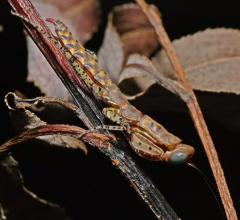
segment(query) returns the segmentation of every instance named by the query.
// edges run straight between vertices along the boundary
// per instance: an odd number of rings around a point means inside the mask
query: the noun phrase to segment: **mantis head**
[[[164,155],[164,160],[170,163],[171,164],[177,165],[180,164],[184,164],[188,162],[190,162],[189,161],[193,155],[195,150],[194,149],[194,148],[188,145],[179,143],[176,148],[170,151],[166,151]]]

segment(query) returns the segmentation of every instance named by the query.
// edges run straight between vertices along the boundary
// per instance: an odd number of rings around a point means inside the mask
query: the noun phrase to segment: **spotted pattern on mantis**
[[[98,98],[105,102],[105,103],[110,106],[103,109],[103,114],[113,122],[121,126],[122,129],[126,131],[129,137],[129,142],[134,151],[139,155],[145,158],[158,161],[164,161],[177,164],[182,163],[187,163],[194,153],[194,148],[188,145],[182,143],[181,139],[170,133],[165,128],[150,117],[144,114],[131,105],[118,88],[104,71],[104,70],[100,68],[97,62],[97,56],[92,52],[86,49],[76,40],[75,40],[65,24],[58,20],[47,19],[55,25],[55,31],[60,42],[65,49],[67,49],[70,54],[65,53],[67,58],[81,79],[82,79]]]

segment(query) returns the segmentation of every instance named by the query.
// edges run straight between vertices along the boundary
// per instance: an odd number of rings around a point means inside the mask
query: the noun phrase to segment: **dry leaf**
[[[159,73],[151,61],[147,57],[136,54],[132,54],[129,58],[127,63],[121,73],[119,82],[121,88],[127,87],[125,96],[126,95],[128,99],[134,99],[146,93],[149,88],[156,83],[162,87],[181,97],[183,100],[187,100],[189,97],[185,91],[181,84],[174,80],[167,78]],[[129,95],[129,90],[134,90],[132,95]],[[131,86],[127,86],[129,79]],[[135,87],[136,88],[131,84],[135,83]]]
[[[187,76],[192,86],[195,90],[215,92],[222,92],[240,94],[240,88],[239,84],[240,74],[240,34],[239,30],[219,28],[217,29],[210,29],[173,41],[173,45],[187,73]],[[143,94],[155,83],[159,84],[170,91],[181,96],[185,101],[188,97],[176,79],[175,74],[164,51],[161,51],[157,56],[152,59],[157,71],[145,71],[146,67],[133,65],[134,62],[139,63],[141,58],[134,57],[135,61],[128,62],[128,64],[123,71],[120,76],[121,85],[126,82],[123,81],[132,78],[133,81],[138,83],[138,91],[133,95],[127,97],[133,99]],[[145,62],[145,66],[149,66],[150,63]]]
[[[157,47],[158,43],[156,35],[153,30],[153,29],[148,20],[139,7],[135,4],[125,4],[114,8],[114,9],[109,16],[108,23],[105,33],[103,45],[100,49],[99,54],[99,64],[110,74],[113,81],[118,82],[120,73],[124,65],[127,61],[128,56],[133,53],[139,53],[143,55],[148,55],[152,53]]]
[[[193,88],[197,90],[215,92],[222,92],[240,94],[240,52],[240,31],[238,30],[221,28],[210,29],[173,41],[173,45],[182,64],[187,74],[187,76]],[[154,65],[158,68],[159,72],[170,78],[174,78],[175,75],[167,58],[164,52],[162,51],[153,59]]]
[[[60,100],[52,98],[41,97],[32,99],[23,99],[17,96],[13,93],[8,93],[6,96],[5,101],[8,107],[11,112],[11,118],[14,123],[14,125],[21,133],[12,139],[11,139],[0,146],[0,152],[4,152],[8,150],[12,146],[30,139],[36,138],[49,144],[54,146],[61,147],[76,149],[80,149],[86,153],[87,153],[87,149],[83,141],[94,146],[102,148],[107,148],[110,146],[110,142],[115,140],[114,137],[102,134],[92,131],[88,131],[80,127],[74,125],[62,124],[48,124],[37,116],[33,111],[39,114],[44,115],[44,111],[49,116],[48,110],[44,109],[47,105],[51,105],[57,108],[57,104],[58,105],[77,115],[78,113],[76,112],[77,108],[74,104],[70,103],[64,102]],[[62,115],[59,111],[58,114]]]
[[[120,83],[120,86],[128,99],[133,99],[143,94],[155,83],[157,83],[174,93],[181,96],[185,101],[188,97],[183,89],[176,79],[175,74],[164,51],[159,52],[156,57],[152,59],[153,64],[150,62],[147,57],[138,56],[134,53],[149,55],[156,47],[154,37],[150,37],[151,33],[150,28],[148,21],[143,14],[139,13],[139,7],[133,4],[128,4],[114,9],[110,16],[103,45],[99,53],[99,62],[110,74],[116,83]],[[240,87],[238,82],[240,77],[240,34],[238,30],[219,28],[217,29],[209,29],[205,31],[173,41],[173,45],[187,73],[187,76],[193,88],[197,90],[216,92],[224,92],[240,94]],[[147,50],[149,42],[151,42],[150,50]],[[150,29],[147,34],[143,33],[146,29]],[[150,41],[145,40],[148,34],[147,38]],[[139,41],[141,46],[137,45]]]
[[[93,33],[96,32],[100,19],[100,13],[99,2],[96,0],[79,0],[65,1],[43,0],[34,0],[33,3],[39,11],[43,18],[57,18],[61,20],[66,24],[77,39],[83,44],[90,39]],[[66,100],[71,100],[71,96],[46,60],[30,38],[27,38],[28,56],[28,76],[27,80],[34,83],[45,94],[49,96],[56,97]]]
[[[38,116],[28,109],[32,109],[32,110],[37,107],[34,106],[38,104],[37,99],[33,99],[35,100],[35,102],[31,102],[26,99],[26,102],[22,99],[18,97],[13,93],[7,93],[5,101],[9,109],[10,111],[11,109],[10,115],[11,113],[11,119],[15,128],[18,132],[19,133],[23,131],[27,131],[36,128],[47,125],[47,123],[39,118]],[[77,139],[73,137],[59,135],[57,134],[53,134],[46,136],[38,137],[42,135],[39,135],[36,131],[36,138],[44,142],[53,146],[80,149],[85,153],[87,153],[87,149],[85,145],[82,141]],[[41,103],[42,101],[44,106],[44,98],[41,98]],[[46,103],[48,99],[46,98]],[[28,138],[26,137],[26,139],[30,139]]]
[[[124,61],[124,53],[119,35],[117,33],[114,26],[110,23],[108,23],[108,26],[106,30],[105,29],[105,34],[103,43],[99,51],[98,56],[98,62],[101,67],[108,73],[109,73],[112,79],[115,83],[118,81],[119,74],[122,68]]]
[[[27,81],[33,82],[36,86],[40,88],[41,91],[49,96],[53,97],[57,97],[65,100],[69,100],[70,99],[70,95],[69,93],[61,81],[43,55],[39,50],[35,44],[30,37],[27,37],[28,53],[28,74]]]
[[[135,4],[126,4],[119,6],[115,7],[112,13],[109,18],[109,23],[112,23],[115,27],[120,37],[123,44],[123,47],[125,54],[126,59],[130,54],[134,53],[138,53],[147,56],[151,54],[155,50],[158,45],[157,37],[154,30],[149,22],[147,18],[140,8]]]
[[[156,79],[149,73],[154,70],[150,60],[146,57],[136,54],[132,54],[134,55],[130,55],[124,68],[120,75],[119,80],[119,86],[128,99],[134,99],[139,96],[140,96],[146,92],[154,83],[155,85]]]
[[[113,12],[109,15],[108,26],[106,30],[103,44],[99,52],[99,63],[110,75],[110,76],[115,82],[120,84],[120,88],[128,99],[135,99],[143,94],[157,81],[160,85],[176,94],[181,94],[185,100],[185,93],[178,83],[161,75],[159,75],[157,70],[147,56],[149,56],[158,47],[158,39],[150,23],[145,15],[136,4],[127,4],[113,8]]]
[[[98,0],[73,0],[69,1],[47,0],[33,0],[32,3],[38,10],[42,17],[47,18],[49,17],[62,20],[70,29],[75,36],[77,36],[77,39],[83,44],[90,39],[93,33],[96,32],[100,21],[100,9]]]

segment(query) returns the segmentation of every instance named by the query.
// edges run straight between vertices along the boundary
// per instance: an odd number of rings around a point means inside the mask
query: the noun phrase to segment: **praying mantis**
[[[87,50],[76,40],[75,40],[65,24],[58,20],[52,19],[48,19],[46,20],[54,24],[57,37],[48,39],[51,40],[57,45],[59,42],[62,46],[57,48],[60,49],[75,71],[77,75],[97,97],[105,103],[107,107],[103,108],[102,113],[111,121],[119,125],[117,126],[104,126],[101,128],[116,130],[121,130],[127,133],[129,143],[133,150],[140,156],[150,160],[167,162],[171,164],[188,164],[200,173],[204,180],[208,185],[213,193],[214,193],[208,180],[202,172],[193,164],[189,162],[194,153],[194,148],[189,145],[183,144],[181,139],[169,132],[160,124],[147,115],[145,115],[128,102],[128,101],[118,88],[104,71],[98,64],[97,57],[94,52]],[[14,14],[33,26],[44,35],[44,31],[39,27],[29,21],[24,17],[16,13],[12,13]],[[112,161],[118,165],[118,160]]]
[[[130,104],[115,83],[114,83],[103,69],[99,67],[97,57],[95,53],[83,47],[77,40],[73,38],[72,34],[64,23],[59,20],[49,18],[45,20],[54,24],[56,35],[55,39],[50,39],[56,44],[60,43],[61,45],[60,49],[75,71],[77,75],[98,98],[108,105],[108,107],[103,108],[102,113],[111,121],[119,125],[117,126],[107,126],[105,125],[101,128],[112,130],[118,130],[125,131],[127,134],[129,143],[133,150],[140,156],[146,159],[167,162],[173,164],[181,164],[189,162],[195,151],[193,147],[182,143],[182,140],[166,130],[164,127],[147,115],[144,114]],[[28,23],[35,27],[38,31],[42,32],[43,31],[33,24],[26,18],[16,13],[11,13],[21,18]]]
[[[55,31],[57,35],[56,38],[62,45],[62,50],[65,56],[69,61],[80,79],[84,81],[88,88],[101,100],[109,106],[103,108],[102,113],[111,121],[119,125],[117,126],[105,126],[106,129],[118,130],[122,130],[126,132],[128,136],[128,140],[133,150],[140,156],[149,160],[162,161],[174,164],[178,164],[187,163],[194,154],[194,147],[182,143],[182,140],[169,132],[161,125],[150,117],[141,112],[128,102],[117,86],[112,81],[102,68],[100,68],[95,53],[84,48],[78,41],[73,38],[72,34],[64,23],[58,20],[48,18],[47,21],[53,23],[55,27]]]

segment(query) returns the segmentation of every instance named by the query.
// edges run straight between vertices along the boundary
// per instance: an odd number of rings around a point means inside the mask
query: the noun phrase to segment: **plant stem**
[[[225,211],[228,220],[238,220],[237,215],[233,203],[226,181],[223,170],[219,161],[218,155],[209,132],[205,121],[196,97],[191,86],[187,80],[185,72],[180,62],[168,36],[166,32],[161,19],[160,14],[145,2],[145,0],[135,0],[148,18],[155,30],[158,36],[159,40],[165,51],[170,61],[172,66],[175,71],[179,81],[185,89],[191,98],[186,103],[188,107],[197,130],[205,150],[207,156],[215,179],[222,201]]]

